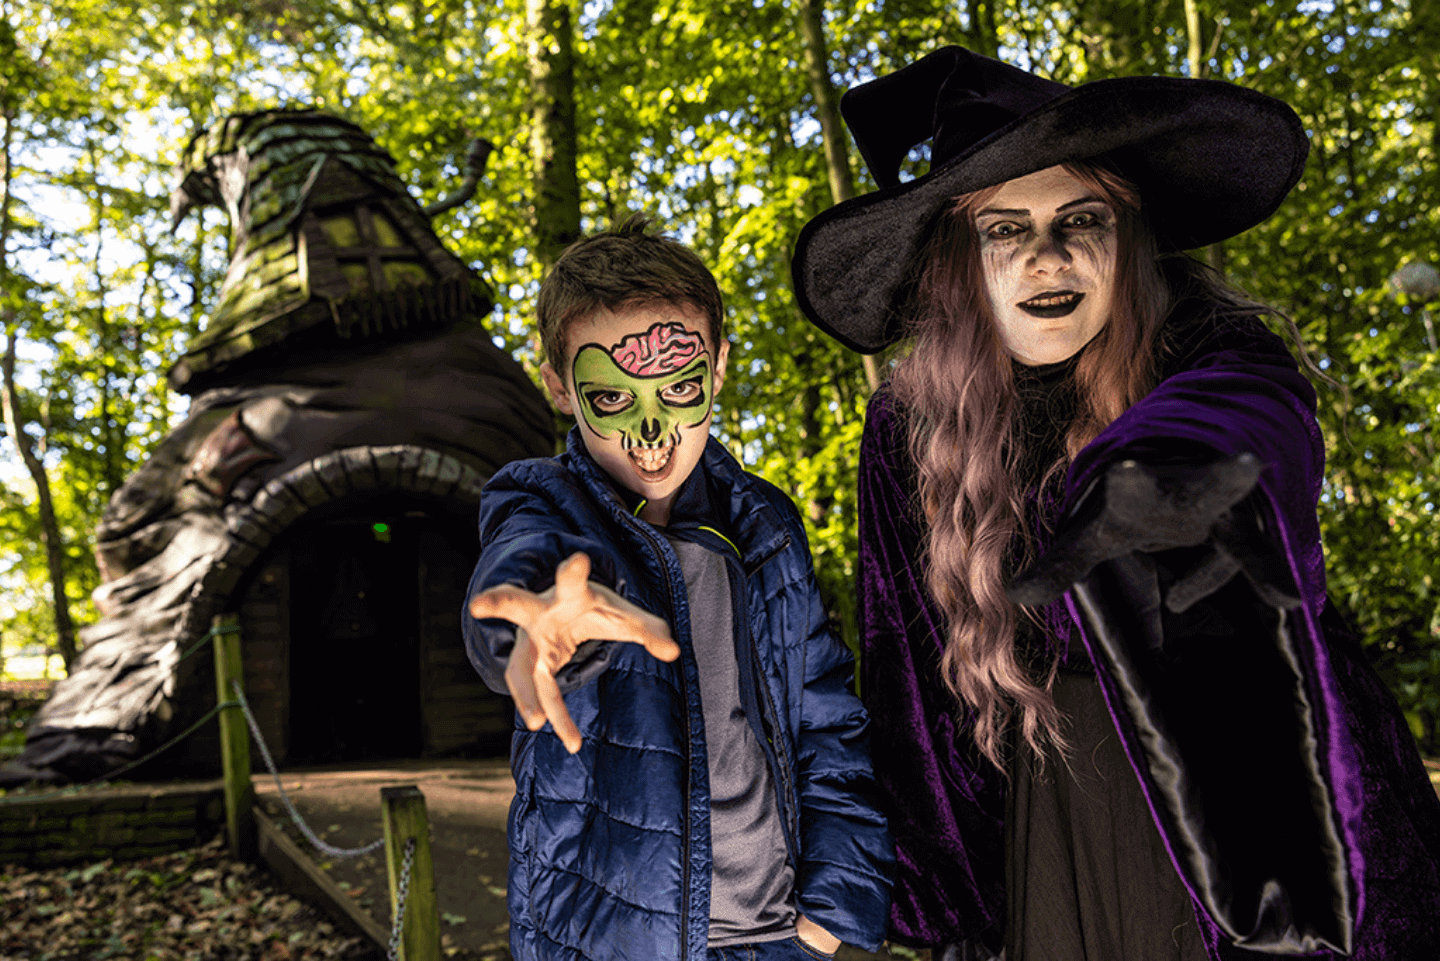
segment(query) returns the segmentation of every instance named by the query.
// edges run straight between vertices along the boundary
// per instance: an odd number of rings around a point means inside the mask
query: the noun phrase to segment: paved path
[[[329,767],[285,772],[280,776],[285,789],[312,828],[330,843],[342,847],[357,847],[381,837],[379,789],[414,783],[423,791],[432,828],[432,849],[444,947],[454,950],[451,961],[510,961],[505,891],[507,863],[506,818],[514,787],[506,758],[457,761],[398,761],[368,766]],[[383,850],[356,860],[319,860],[322,867],[388,930],[390,919]],[[282,807],[269,772],[254,778],[259,803],[282,824]],[[837,961],[864,961],[882,956],[844,947]],[[1427,772],[1440,793],[1440,760],[1426,759]]]
[[[414,783],[424,792],[431,829],[437,900],[441,917],[442,947],[457,949],[456,961],[509,961],[505,888],[507,853],[505,834],[506,814],[514,788],[506,758],[462,761],[398,761],[377,765],[320,768],[282,772],[281,783],[311,828],[329,843],[338,847],[359,847],[381,837],[380,788]],[[384,854],[382,850],[358,859],[316,859],[323,869],[388,931],[390,920]],[[288,823],[269,772],[253,778],[260,805],[280,823]]]
[[[510,961],[505,891],[507,863],[506,818],[514,787],[506,758],[465,761],[397,761],[379,765],[333,767],[281,772],[282,784],[309,825],[329,843],[338,847],[358,847],[381,837],[379,789],[414,783],[424,792],[431,827],[436,889],[444,947],[458,949],[453,961]],[[390,924],[388,891],[383,850],[355,860],[317,859],[318,864],[388,930]],[[259,804],[281,824],[287,823],[272,777],[267,772],[254,778]],[[881,957],[846,946],[836,961],[864,961]]]

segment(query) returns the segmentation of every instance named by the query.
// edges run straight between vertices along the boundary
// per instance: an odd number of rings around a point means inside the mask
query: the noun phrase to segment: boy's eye
[[[703,401],[703,390],[700,376],[665,386],[660,392],[660,399],[669,406],[682,407],[690,407],[695,406]]]
[[[607,416],[622,412],[633,404],[633,396],[626,392],[615,390],[596,390],[585,393],[585,397],[592,410],[598,415]]]

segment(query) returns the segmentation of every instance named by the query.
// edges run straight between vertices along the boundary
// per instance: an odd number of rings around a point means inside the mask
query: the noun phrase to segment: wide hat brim
[[[1072,89],[1004,126],[922,177],[838,204],[806,223],[798,238],[791,270],[799,305],[810,320],[840,342],[862,353],[875,353],[902,336],[903,285],[916,262],[932,216],[946,200],[1069,161],[1096,160],[1120,172],[1138,187],[1146,218],[1164,249],[1190,250],[1229,238],[1269,218],[1301,176],[1310,143],[1295,112],[1279,100],[1226,82],[1158,77],[1130,77],[1097,81]]]

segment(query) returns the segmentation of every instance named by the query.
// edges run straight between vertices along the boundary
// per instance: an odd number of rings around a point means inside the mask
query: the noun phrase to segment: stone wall
[[[23,795],[0,799],[0,864],[19,863],[34,867],[109,859],[126,860],[190,848],[207,842],[225,827],[223,782],[216,780],[172,785],[111,787],[65,796],[52,796],[30,800]]]

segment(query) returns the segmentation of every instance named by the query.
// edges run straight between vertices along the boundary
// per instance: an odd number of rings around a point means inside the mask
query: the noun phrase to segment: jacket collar
[[[696,532],[713,534],[735,551],[747,572],[754,569],[788,543],[786,527],[756,488],[757,483],[714,437],[710,437],[700,462],[680,487],[665,533],[684,536]],[[608,504],[615,513],[625,513],[636,521],[645,499],[613,481],[587,451],[577,427],[567,434],[567,455],[572,469],[599,500]]]

